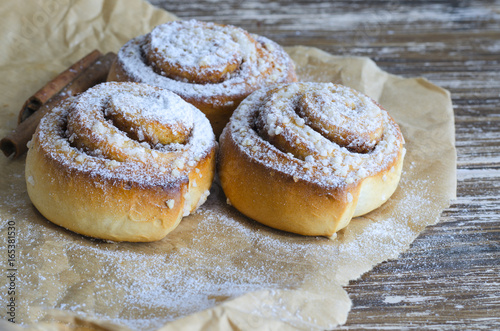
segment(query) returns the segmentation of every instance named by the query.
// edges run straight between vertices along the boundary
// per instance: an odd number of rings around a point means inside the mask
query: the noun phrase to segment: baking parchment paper
[[[203,330],[247,330],[328,329],[345,322],[352,303],[342,286],[366,272],[380,262],[398,257],[426,226],[437,223],[441,212],[456,195],[456,160],[453,112],[449,92],[421,78],[403,78],[385,73],[368,58],[334,56],[317,49],[297,46],[286,49],[295,61],[299,78],[305,81],[328,81],[345,84],[366,93],[385,107],[399,124],[405,137],[407,150],[401,182],[393,197],[380,208],[364,217],[356,218],[334,238],[304,237],[273,230],[248,219],[229,206],[219,185],[215,182],[208,200],[195,215],[185,218],[174,232],[159,242],[143,244],[106,242],[83,237],[54,225],[41,216],[32,205],[27,195],[24,177],[24,156],[16,161],[0,157],[0,266],[1,270],[0,291],[2,301],[0,329],[18,329],[8,319],[34,330],[89,330]],[[146,33],[156,26],[176,17],[141,1],[81,0],[64,0],[30,1],[1,1],[0,7],[0,137],[16,127],[17,114],[25,99],[53,77],[92,49],[115,52],[130,38]]]

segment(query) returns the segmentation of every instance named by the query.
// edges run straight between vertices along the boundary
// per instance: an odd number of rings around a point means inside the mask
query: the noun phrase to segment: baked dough
[[[205,113],[212,125],[218,137],[233,111],[244,98],[257,89],[276,83],[293,82],[297,80],[293,62],[288,55],[279,45],[264,37],[249,33],[235,26],[190,20],[169,22],[155,27],[150,33],[130,40],[118,52],[116,62],[112,65],[107,81],[130,81],[146,83],[173,91]]]
[[[400,178],[405,151],[403,137],[398,126],[384,109],[367,96],[345,86],[328,83],[291,83],[265,88],[255,92],[243,101],[233,114],[229,123],[220,137],[219,174],[222,187],[231,205],[250,218],[274,228],[304,235],[330,236],[347,225],[353,217],[368,213],[386,202],[396,189]]]
[[[60,104],[42,119],[30,144],[26,162],[26,178],[28,194],[35,207],[50,221],[75,232],[88,236],[115,241],[147,242],[162,239],[177,226],[183,216],[187,216],[206,200],[214,175],[217,143],[209,122],[200,111],[169,91],[143,84],[131,83],[103,83],[89,90],[72,100]]]

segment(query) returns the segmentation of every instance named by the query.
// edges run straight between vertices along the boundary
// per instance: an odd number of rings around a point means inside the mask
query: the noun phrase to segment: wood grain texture
[[[443,212],[440,223],[425,230],[407,251],[396,260],[379,265],[346,288],[354,304],[346,325],[338,329],[430,329],[451,330],[500,329],[500,194],[500,1],[265,1],[261,0],[231,1],[210,1],[150,0],[154,4],[186,19],[193,18],[241,26],[249,31],[264,35],[285,46],[300,45],[313,46],[334,54],[369,56],[385,71],[407,77],[422,76],[450,91],[454,105],[458,164],[457,200]]]

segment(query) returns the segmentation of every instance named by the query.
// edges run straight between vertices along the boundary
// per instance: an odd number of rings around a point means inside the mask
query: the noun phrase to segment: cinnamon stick
[[[49,82],[46,84],[32,96],[28,98],[22,107],[18,117],[18,125],[35,112],[52,97],[58,93],[103,55],[100,51],[94,50],[62,72]]]
[[[86,69],[82,73],[63,89],[54,95],[35,112],[18,125],[18,127],[0,141],[0,148],[6,156],[15,158],[23,154],[27,149],[27,144],[34,133],[42,117],[56,105],[69,97],[74,96],[85,91],[93,86],[106,81],[107,76],[112,63],[116,57],[115,53],[110,52],[101,57]]]

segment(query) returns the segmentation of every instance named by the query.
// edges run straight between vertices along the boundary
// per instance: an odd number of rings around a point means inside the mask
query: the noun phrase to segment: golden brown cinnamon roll
[[[243,99],[257,89],[276,83],[284,83],[297,81],[292,60],[279,45],[264,37],[255,35],[233,26],[191,20],[169,22],[158,26],[150,33],[130,40],[120,50],[116,61],[111,68],[108,81],[130,81],[141,82],[167,89],[179,95],[185,100],[194,105],[206,114],[218,136],[229,119],[230,115]]]
[[[385,110],[367,96],[344,86],[327,83],[293,83],[273,86],[256,91],[243,101],[235,111],[220,138],[219,173],[222,186],[228,199],[233,206],[247,216],[271,227],[304,235],[319,235],[330,236],[347,225],[353,217],[365,214],[382,205],[395,191],[400,178],[404,154],[404,140],[398,126]]]
[[[214,176],[216,145],[215,138],[209,122],[200,111],[169,91],[143,84],[131,83],[104,83],[90,89],[74,99],[63,103],[56,107],[42,119],[31,142],[26,162],[26,177],[28,193],[35,207],[50,221],[80,234],[115,241],[154,241],[164,237],[177,226],[183,216],[188,215],[206,200]]]

